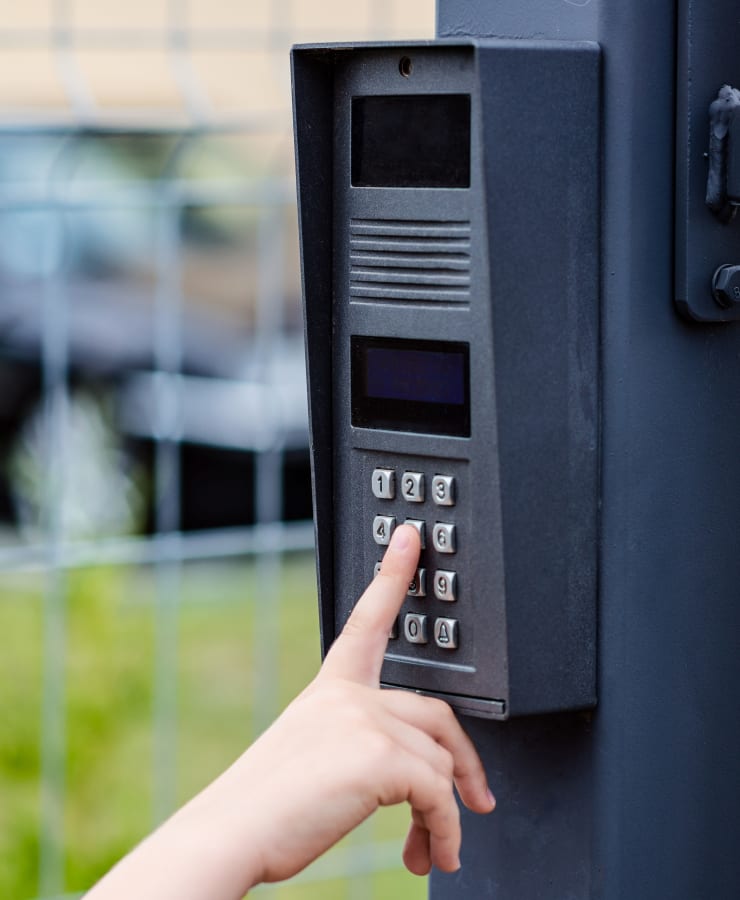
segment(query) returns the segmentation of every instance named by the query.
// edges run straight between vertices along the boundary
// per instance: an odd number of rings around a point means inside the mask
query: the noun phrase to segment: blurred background
[[[319,662],[290,105],[289,46],[296,42],[433,37],[434,0],[126,0],[0,0],[0,34],[0,897],[21,900],[78,897],[124,853],[239,754],[313,674]],[[427,886],[399,868],[407,812],[385,810],[290,884],[256,889],[255,895],[297,899],[423,898]]]

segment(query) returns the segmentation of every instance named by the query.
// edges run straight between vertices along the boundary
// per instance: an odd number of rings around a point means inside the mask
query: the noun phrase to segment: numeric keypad
[[[407,589],[407,609],[391,632],[391,640],[397,636],[409,644],[419,645],[421,653],[458,650],[460,642],[460,624],[458,619],[442,615],[442,607],[436,603],[457,603],[459,595],[458,574],[452,558],[458,551],[458,527],[454,510],[458,503],[456,476],[452,474],[409,470],[380,465],[372,470],[371,487],[373,497],[384,505],[378,508],[372,522],[373,541],[380,547],[387,547],[397,524],[402,522],[415,528],[419,534],[422,551],[420,563]],[[403,514],[406,503],[414,505],[412,518]],[[381,564],[379,560],[374,565],[374,575],[379,573]],[[437,521],[438,514],[448,521]],[[430,645],[430,650],[422,650],[423,645]],[[444,564],[447,558],[454,568]],[[445,515],[441,508],[451,510]]]

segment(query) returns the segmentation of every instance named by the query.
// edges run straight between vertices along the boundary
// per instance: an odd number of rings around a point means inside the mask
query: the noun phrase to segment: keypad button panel
[[[362,506],[366,511],[365,527],[368,540],[365,558],[365,583],[380,571],[380,560],[395,529],[401,523],[413,525],[419,533],[422,546],[419,565],[409,586],[388,653],[444,664],[465,662],[472,652],[472,600],[458,574],[466,568],[470,557],[468,544],[470,510],[466,508],[468,467],[464,460],[429,460],[426,466],[423,457],[408,458],[377,452],[364,455]],[[448,615],[454,607],[454,617]]]

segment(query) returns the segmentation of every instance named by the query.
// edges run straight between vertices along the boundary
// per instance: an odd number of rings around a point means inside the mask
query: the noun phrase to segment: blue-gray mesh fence
[[[424,0],[401,6],[386,0],[354,5],[276,0],[254,5],[254,23],[247,3],[213,3],[215,25],[199,4],[185,0],[162,2],[157,22],[133,5],[130,21],[106,20],[105,5],[59,0],[7,18],[0,32],[2,55],[18,81],[16,104],[12,86],[0,91],[0,350],[2,478],[0,505],[0,605],[13,605],[16,579],[32,578],[39,597],[39,625],[29,655],[40,656],[36,834],[26,840],[39,899],[69,895],[70,717],[70,583],[75,573],[92,569],[145,572],[151,585],[150,825],[160,822],[177,806],[182,603],[192,564],[208,561],[249,563],[251,575],[241,601],[253,611],[254,627],[243,635],[243,666],[252,672],[251,735],[265,728],[280,709],[280,665],[286,651],[281,620],[286,558],[314,550],[308,498],[307,437],[288,87],[288,48],[293,41],[429,36],[433,12]],[[349,878],[343,897],[376,896],[370,874],[398,866],[399,844],[367,828],[347,846],[309,869],[304,881]],[[142,54],[158,54],[174,88],[175,103],[151,103],[126,96],[126,85]],[[198,53],[235,60],[225,94],[255,96],[255,81],[273,74],[274,107],[215,102],[207,63],[198,64]],[[36,70],[41,53],[50,65],[46,87]],[[40,78],[35,101],[23,86]],[[104,57],[127,58],[130,69]]]

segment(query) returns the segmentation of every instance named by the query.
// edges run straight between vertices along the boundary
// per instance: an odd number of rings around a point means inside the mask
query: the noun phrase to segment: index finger
[[[341,633],[328,652],[321,671],[323,676],[334,676],[377,687],[389,633],[407,593],[419,559],[420,541],[418,533],[411,525],[401,525],[396,529],[383,559],[380,572],[361,596]]]

